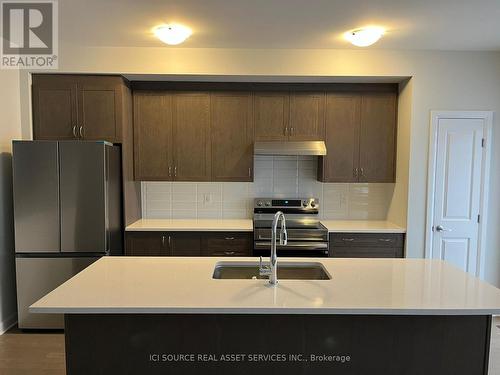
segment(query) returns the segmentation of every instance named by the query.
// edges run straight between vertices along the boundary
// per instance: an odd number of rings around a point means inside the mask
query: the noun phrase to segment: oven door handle
[[[291,237],[289,233],[288,237],[288,241],[300,241],[309,242],[314,241],[318,242],[325,241],[325,239],[323,236],[309,237]],[[264,236],[259,234],[257,237],[258,237],[258,240],[265,241],[271,241],[271,237]]]
[[[281,245],[277,244],[277,249],[281,249],[294,250],[294,249],[301,250],[327,250],[329,246],[327,242],[293,242],[289,240],[288,245]],[[259,241],[255,243],[255,249],[269,249],[271,245],[271,241],[267,242]]]

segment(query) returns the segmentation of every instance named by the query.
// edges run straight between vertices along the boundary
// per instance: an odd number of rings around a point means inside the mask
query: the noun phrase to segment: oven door
[[[328,242],[310,241],[288,241],[287,245],[281,245],[277,244],[277,253],[279,257],[328,257],[329,253],[328,248]],[[254,256],[270,256],[271,241],[256,241],[254,244]]]

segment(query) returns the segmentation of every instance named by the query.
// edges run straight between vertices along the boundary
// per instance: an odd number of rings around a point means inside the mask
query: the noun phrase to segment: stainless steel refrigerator
[[[50,314],[32,314],[27,310],[31,304],[82,270],[102,256],[122,254],[123,248],[121,201],[121,163],[120,148],[105,142],[81,141],[13,141],[13,181],[16,270],[19,328],[63,328],[63,316]]]

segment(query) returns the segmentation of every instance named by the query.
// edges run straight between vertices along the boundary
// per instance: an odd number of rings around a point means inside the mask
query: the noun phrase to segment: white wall
[[[20,138],[20,120],[19,72],[15,71],[0,71],[0,87],[5,88],[0,91],[0,334],[16,321],[15,277],[14,256],[13,215],[12,208],[12,186],[11,139]]]
[[[292,50],[280,49],[254,50],[232,49],[122,48],[105,48],[79,47],[77,40],[71,45],[60,45],[60,70],[68,72],[162,73],[169,74],[255,75],[288,76],[308,76],[312,79],[331,76],[412,76],[411,91],[406,94],[405,127],[401,133],[404,138],[397,141],[400,145],[398,167],[398,174],[403,173],[408,162],[408,192],[406,193],[406,181],[400,181],[395,190],[401,193],[393,204],[401,206],[408,194],[407,225],[408,229],[407,254],[411,257],[420,257],[424,255],[425,212],[429,123],[430,110],[492,110],[498,113],[500,109],[500,52],[460,52],[365,50]],[[498,232],[500,225],[499,207],[500,203],[500,150],[493,150],[490,206],[487,245],[488,250],[486,276],[489,281],[500,286],[500,238]],[[495,116],[494,147],[500,148],[499,116]],[[30,127],[28,119],[23,119],[23,133]],[[23,86],[22,96],[27,98],[28,87]],[[399,212],[403,208],[393,207],[391,212]],[[16,90],[4,86],[14,96]],[[407,110],[410,102],[412,111]]]

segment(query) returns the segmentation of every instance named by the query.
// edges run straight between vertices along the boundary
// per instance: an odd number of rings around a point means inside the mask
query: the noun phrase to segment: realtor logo
[[[57,1],[32,1],[28,2],[8,1],[3,1],[1,4],[2,35],[1,62],[1,67],[5,69],[57,69],[58,42],[57,27]]]

